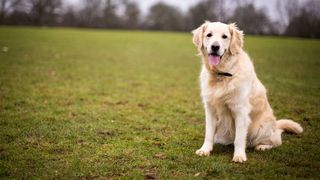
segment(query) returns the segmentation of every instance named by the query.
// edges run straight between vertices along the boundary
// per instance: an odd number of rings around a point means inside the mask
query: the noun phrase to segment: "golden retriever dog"
[[[247,54],[243,49],[243,32],[239,30],[235,24],[225,24],[218,22],[206,22],[193,31],[193,41],[202,60],[202,69],[200,75],[201,94],[205,110],[205,138],[202,147],[195,152],[200,156],[208,156],[212,150],[214,143],[226,144],[234,144],[234,150],[233,161],[241,163],[247,161],[246,152],[246,147],[253,147],[257,150],[267,150],[282,144],[281,133],[284,131],[295,133],[302,133],[303,129],[299,124],[291,120],[277,120],[268,101],[265,88],[257,77],[252,62]]]

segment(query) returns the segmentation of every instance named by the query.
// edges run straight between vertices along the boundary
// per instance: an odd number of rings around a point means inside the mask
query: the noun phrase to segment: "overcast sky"
[[[177,7],[181,10],[183,11],[187,11],[189,7],[201,1],[202,0],[132,0],[130,1],[136,2],[139,6],[141,10],[144,15],[147,13],[150,6],[158,2],[164,2],[168,4],[173,5]],[[269,13],[275,11],[274,7],[276,0],[256,0],[255,3],[258,8],[264,8],[268,11],[270,18],[275,19],[273,20],[277,19],[276,13]],[[66,0],[68,3],[73,4],[77,4],[81,2],[81,0]]]

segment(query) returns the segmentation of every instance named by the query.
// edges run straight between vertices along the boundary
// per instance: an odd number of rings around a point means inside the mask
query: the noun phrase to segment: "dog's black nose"
[[[212,44],[211,49],[213,52],[217,52],[220,48],[220,46],[218,45],[213,45]]]

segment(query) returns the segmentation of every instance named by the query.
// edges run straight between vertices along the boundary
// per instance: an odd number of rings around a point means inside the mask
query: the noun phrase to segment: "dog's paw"
[[[202,156],[209,156],[211,151],[212,150],[204,149],[200,148],[202,149],[198,149],[196,152],[197,155]]]
[[[247,161],[247,159],[246,154],[242,154],[238,155],[234,155],[233,159],[231,160],[234,162],[242,163],[246,161]]]
[[[255,150],[258,150],[263,151],[271,149],[273,146],[271,145],[257,145],[256,147],[255,145]]]

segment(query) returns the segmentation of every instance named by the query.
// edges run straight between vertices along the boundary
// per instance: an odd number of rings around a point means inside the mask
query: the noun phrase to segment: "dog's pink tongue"
[[[220,56],[210,55],[208,57],[209,64],[212,66],[215,66],[219,64],[220,62]]]

